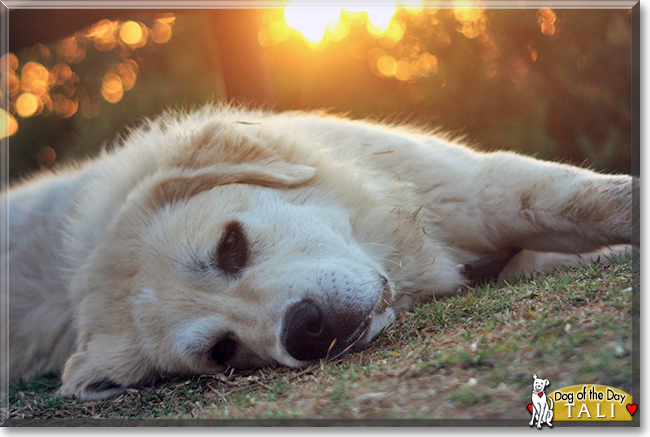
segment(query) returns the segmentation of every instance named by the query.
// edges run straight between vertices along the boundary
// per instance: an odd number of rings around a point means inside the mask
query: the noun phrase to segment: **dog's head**
[[[79,334],[77,351],[69,360],[64,371],[62,393],[93,400],[109,397],[160,374],[215,373],[230,367],[251,367],[273,362],[296,367],[322,359],[335,358],[363,347],[395,317],[391,308],[395,293],[386,262],[396,255],[381,240],[383,231],[399,239],[406,225],[394,217],[397,212],[383,192],[344,163],[334,164],[309,150],[300,158],[289,144],[278,150],[281,140],[275,137],[268,144],[260,142],[261,127],[251,137],[210,125],[190,138],[185,150],[174,154],[132,185],[114,215],[74,277],[71,296],[75,303]]]
[[[544,392],[545,388],[551,383],[546,379],[539,378],[534,373],[533,378],[533,393],[540,393]]]

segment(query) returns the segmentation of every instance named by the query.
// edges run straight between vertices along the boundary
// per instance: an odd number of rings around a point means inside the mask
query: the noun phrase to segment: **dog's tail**
[[[552,398],[551,397],[547,397],[547,398],[550,402],[550,406],[549,409],[552,410],[553,410],[553,407],[554,403]]]

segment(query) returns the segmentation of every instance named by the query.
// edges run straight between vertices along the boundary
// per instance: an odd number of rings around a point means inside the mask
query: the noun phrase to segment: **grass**
[[[492,418],[529,420],[527,409],[533,372],[550,380],[552,390],[570,385],[585,383],[602,384],[633,392],[633,349],[632,314],[634,273],[629,261],[565,271],[528,280],[494,283],[471,289],[462,294],[438,300],[413,308],[392,328],[382,333],[369,348],[337,362],[324,362],[306,369],[272,367],[250,371],[172,379],[158,385],[130,390],[119,398],[91,403],[62,398],[57,393],[59,378],[43,378],[30,382],[13,383],[9,393],[9,424],[21,424],[16,419],[135,419],[463,419]]]

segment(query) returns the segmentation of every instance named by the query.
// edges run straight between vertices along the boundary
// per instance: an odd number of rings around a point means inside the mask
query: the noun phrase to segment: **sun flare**
[[[287,5],[284,11],[284,18],[286,25],[298,32],[311,44],[319,44],[326,36],[330,39],[339,39],[347,33],[349,26],[348,22],[365,18],[368,32],[374,36],[381,36],[391,29],[391,21],[395,14],[397,2],[391,7],[379,7],[366,9],[356,8],[333,8],[312,7],[309,0],[291,0]]]
[[[298,31],[304,36],[306,40],[314,44],[319,42],[324,36],[327,28],[336,24],[339,19],[341,13],[340,9],[332,8],[314,8],[308,6],[309,2],[302,0],[293,0],[287,6],[284,12],[284,17],[288,26]]]

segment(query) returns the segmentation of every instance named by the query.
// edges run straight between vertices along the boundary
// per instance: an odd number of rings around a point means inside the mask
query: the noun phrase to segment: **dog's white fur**
[[[533,374],[533,389],[531,399],[533,408],[531,421],[528,425],[533,426],[536,418],[537,420],[536,428],[541,428],[542,423],[546,423],[549,427],[553,426],[551,422],[553,417],[553,400],[549,399],[550,403],[550,407],[544,389],[551,383],[546,379],[538,378],[537,375]]]
[[[80,166],[40,176],[8,191],[9,243],[2,251],[2,262],[9,262],[10,318],[10,376],[27,378],[64,369],[62,393],[88,399],[104,399],[163,374],[220,372],[225,367],[210,360],[210,348],[227,333],[238,345],[227,366],[254,366],[274,362],[296,367],[310,362],[292,357],[283,343],[283,318],[296,302],[311,299],[334,319],[352,314],[364,322],[349,340],[353,350],[364,346],[404,308],[415,302],[455,292],[467,282],[461,271],[462,264],[512,247],[525,248],[504,270],[507,275],[579,264],[587,253],[609,245],[630,243],[632,228],[632,178],[625,175],[606,175],[562,164],[545,162],[507,152],[482,153],[422,131],[312,113],[269,114],[226,107],[208,107],[189,114],[167,115],[131,133],[120,147]],[[242,225],[250,251],[241,275],[228,275],[215,266],[215,251],[227,225],[234,220]]]

